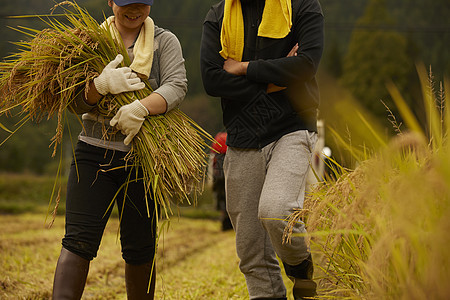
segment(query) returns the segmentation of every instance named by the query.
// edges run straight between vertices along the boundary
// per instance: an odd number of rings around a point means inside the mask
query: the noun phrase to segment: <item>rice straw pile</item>
[[[23,117],[17,128],[30,120],[39,121],[57,116],[58,124],[51,144],[54,148],[53,157],[62,141],[66,112],[71,110],[71,102],[85,90],[94,77],[100,74],[104,67],[120,53],[124,56],[124,64],[129,66],[130,60],[122,43],[116,43],[109,30],[104,29],[84,10],[75,3],[66,1],[56,5],[68,4],[74,11],[64,8],[64,13],[58,15],[38,16],[49,28],[41,31],[22,27],[15,29],[29,36],[31,40],[15,43],[21,48],[19,52],[8,57],[0,65],[0,114],[10,114],[14,108],[20,107]],[[175,109],[165,114],[147,117],[140,131],[133,140],[131,150],[127,156],[129,160],[128,165],[133,167],[142,166],[145,186],[152,194],[156,204],[160,205],[167,217],[171,211],[169,201],[180,203],[186,202],[191,203],[190,194],[195,201],[196,194],[202,191],[207,159],[205,147],[209,147],[206,140],[213,141],[212,137],[179,109]],[[143,98],[152,92],[151,87],[146,82],[146,88],[139,91],[105,96],[98,105],[98,113],[104,116],[112,117],[121,106]],[[60,21],[61,17],[65,18],[64,22]]]

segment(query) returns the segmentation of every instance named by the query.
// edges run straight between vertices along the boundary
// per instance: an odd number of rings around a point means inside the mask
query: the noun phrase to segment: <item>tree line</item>
[[[394,109],[385,87],[386,81],[391,80],[396,83],[407,100],[416,110],[418,115],[422,109],[415,103],[419,92],[415,63],[421,61],[427,66],[431,66],[436,77],[440,79],[450,71],[450,52],[447,48],[450,43],[450,7],[447,0],[398,0],[394,1],[376,0],[320,0],[325,16],[325,48],[319,73],[326,73],[350,91],[361,104],[373,112],[378,118],[386,118],[386,113],[380,99]],[[189,84],[188,95],[181,108],[212,135],[223,129],[221,119],[220,101],[205,94],[202,86],[199,62],[200,43],[203,20],[208,10],[218,0],[175,0],[167,1],[155,0],[151,13],[156,24],[175,33],[181,42],[185,58]],[[51,159],[48,145],[54,130],[54,124],[52,120],[37,124],[29,124],[18,132],[0,148],[0,170],[17,171],[26,170],[39,173],[54,169],[55,159]],[[1,0],[2,8],[0,15],[0,57],[4,58],[18,49],[12,42],[27,38],[9,27],[23,26],[40,29],[46,26],[37,18],[9,18],[8,16],[36,14],[48,14],[56,2],[49,0],[17,1]],[[78,0],[78,4],[84,7],[100,22],[112,13],[105,0]],[[9,126],[14,126],[16,119],[0,116],[0,123]],[[80,128],[76,120],[71,118],[72,133],[75,137]],[[0,135],[2,141],[8,134],[2,131]]]

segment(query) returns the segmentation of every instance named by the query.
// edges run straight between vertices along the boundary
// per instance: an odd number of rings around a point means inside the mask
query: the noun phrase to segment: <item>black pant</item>
[[[151,262],[155,254],[156,229],[155,208],[155,202],[150,198],[151,193],[146,193],[140,170],[126,165],[124,158],[126,152],[108,150],[90,145],[80,141],[77,145],[75,151],[75,158],[71,166],[67,189],[66,212],[66,233],[62,243],[64,248],[86,259],[91,260],[96,256],[106,224],[116,201],[120,218],[120,238],[122,249],[122,256],[127,263],[138,265]]]

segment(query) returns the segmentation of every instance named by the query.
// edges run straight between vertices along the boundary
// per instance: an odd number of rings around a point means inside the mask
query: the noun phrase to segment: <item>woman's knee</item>
[[[156,254],[156,250],[155,243],[149,243],[148,245],[139,247],[133,246],[122,247],[122,256],[126,263],[132,265],[140,265],[153,262],[154,258]]]
[[[148,223],[142,224],[134,224],[137,225],[133,228],[127,227],[122,227],[121,236],[122,256],[126,263],[134,265],[140,265],[146,263],[152,262],[156,252],[156,239],[157,235],[156,230],[156,224],[149,219],[148,218]]]
[[[62,246],[69,251],[85,259],[91,261],[92,259],[96,257],[99,247],[99,245],[95,245],[91,243],[82,241],[72,240],[74,239],[63,238],[62,242]]]

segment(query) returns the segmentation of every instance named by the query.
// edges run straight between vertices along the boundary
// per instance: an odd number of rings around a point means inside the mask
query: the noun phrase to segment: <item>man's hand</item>
[[[276,85],[272,83],[268,83],[266,91],[268,95],[269,94],[275,92],[281,91],[287,88],[285,87],[281,87]]]
[[[224,70],[231,74],[238,75],[236,76],[246,75],[249,62],[240,62],[230,58],[229,58],[225,60],[223,67]],[[269,83],[267,87],[267,93],[271,93],[280,91],[286,89],[286,87],[281,87],[276,85],[272,83]],[[297,52],[299,48],[298,42],[290,51],[287,55],[286,57],[297,56]]]
[[[99,94],[104,95],[109,93],[114,94],[118,94],[124,92],[134,91],[139,90],[145,88],[145,84],[141,80],[129,67],[125,67],[117,68],[119,64],[123,61],[123,56],[119,53],[113,61],[112,61],[105,67],[100,75],[94,79],[94,84]]]
[[[135,101],[129,104],[122,106],[110,122],[110,126],[116,126],[126,137],[124,141],[124,145],[128,145],[134,137],[139,131],[145,119],[149,112],[145,106],[139,100],[135,100]]]
[[[299,48],[299,46],[297,42],[295,46],[294,44],[294,46],[290,51],[287,56],[287,57],[296,56],[297,56],[297,52]]]
[[[223,68],[224,70],[231,74],[238,75],[236,76],[246,75],[247,72],[248,62],[240,62],[230,58],[226,59],[228,60],[225,60]]]

